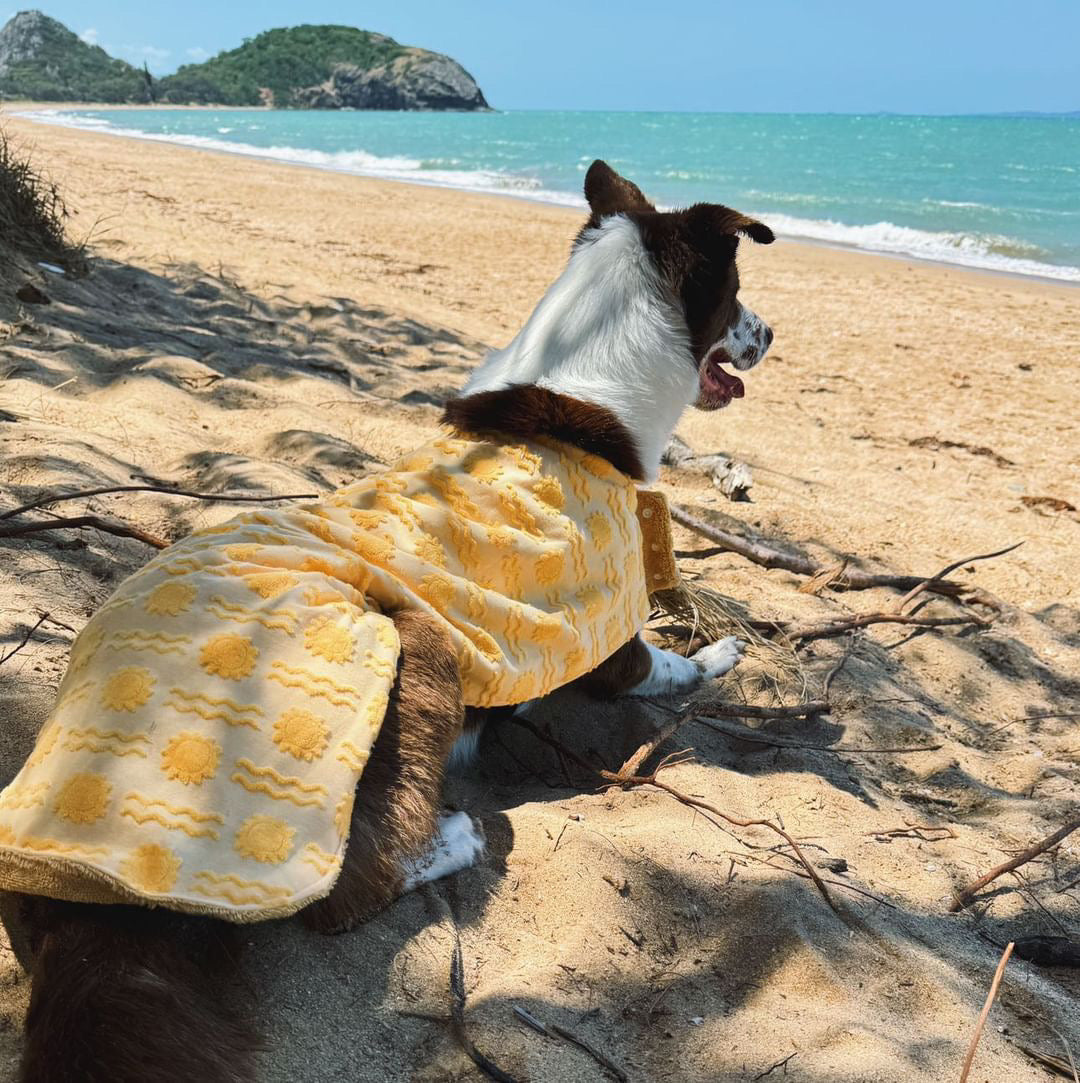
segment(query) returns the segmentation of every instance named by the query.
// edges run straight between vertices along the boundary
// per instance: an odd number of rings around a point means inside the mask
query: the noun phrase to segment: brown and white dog
[[[767,226],[720,205],[701,204],[682,211],[658,212],[634,185],[598,160],[588,171],[584,186],[591,214],[575,243],[567,266],[510,345],[489,355],[446,409],[445,421],[459,430],[502,434],[510,440],[550,436],[598,455],[639,482],[655,479],[663,450],[686,406],[714,410],[743,395],[742,381],[723,366],[747,371],[762,359],[773,337],[767,325],[739,303],[735,257],[740,234],[766,244],[774,239]],[[15,931],[34,974],[21,1079],[35,1082],[250,1081],[258,1042],[227,984],[234,957],[227,941],[232,928],[212,919],[128,906],[93,906],[22,897]],[[455,653],[440,625],[421,613],[394,614],[403,650],[389,708],[359,788],[343,868],[331,894],[300,913],[310,926],[329,933],[350,929],[411,888],[473,864],[483,852],[483,836],[467,814],[439,815],[444,770],[452,757],[466,758],[478,735],[484,712],[465,712]],[[604,696],[680,693],[728,672],[739,660],[741,644],[731,638],[709,645],[690,658],[655,649],[638,635],[580,681],[587,690]]]

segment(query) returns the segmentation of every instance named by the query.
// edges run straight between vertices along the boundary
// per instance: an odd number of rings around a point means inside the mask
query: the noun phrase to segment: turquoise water
[[[658,204],[674,206],[706,199],[760,214],[779,234],[978,267],[1080,281],[1080,117],[950,117],[675,113],[517,112],[478,114],[203,110],[48,111],[37,119],[394,179],[488,191],[578,206],[584,171],[593,158],[602,157],[636,181]]]

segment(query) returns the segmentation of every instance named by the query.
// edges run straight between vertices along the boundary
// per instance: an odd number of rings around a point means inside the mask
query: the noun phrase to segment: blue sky
[[[400,41],[449,53],[465,65],[497,108],[624,109],[752,111],[923,112],[934,113],[1080,109],[1080,0],[768,0],[688,0],[668,4],[630,0],[530,0],[371,0],[363,4],[329,0],[265,0],[259,3],[201,0],[166,5],[146,0],[41,0],[45,12],[115,54],[161,74],[230,47],[266,28],[302,23],[338,22],[387,33]]]

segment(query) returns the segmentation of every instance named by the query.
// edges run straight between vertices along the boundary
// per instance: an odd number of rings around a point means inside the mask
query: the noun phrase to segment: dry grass
[[[83,246],[72,243],[67,237],[66,226],[68,211],[58,186],[34,166],[25,151],[14,142],[4,130],[0,128],[0,251],[8,258],[19,255],[35,259],[46,259],[73,271],[82,270],[85,263]]]

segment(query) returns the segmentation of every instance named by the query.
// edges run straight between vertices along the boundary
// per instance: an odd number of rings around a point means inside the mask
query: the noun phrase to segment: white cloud
[[[186,55],[197,62],[202,62],[210,57],[210,52],[201,46],[186,49]]]
[[[107,52],[114,56],[120,57],[137,66],[141,66],[144,61],[152,71],[158,71],[171,54],[171,50],[149,45],[124,44],[113,47],[105,46]]]
[[[79,36],[82,41],[90,45],[98,45],[98,29],[90,27],[84,30]]]

